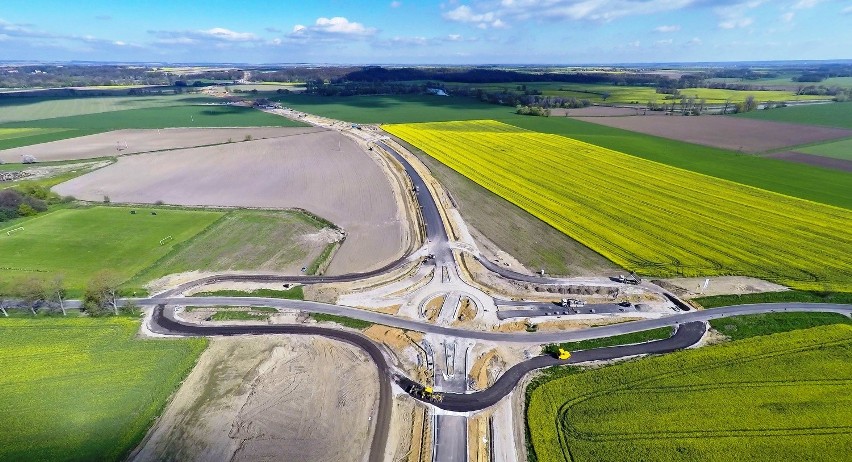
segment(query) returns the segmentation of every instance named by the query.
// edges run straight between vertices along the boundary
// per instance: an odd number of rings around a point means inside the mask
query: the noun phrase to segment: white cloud
[[[654,43],[659,46],[666,45],[670,45],[673,43],[673,39],[666,39],[662,40],[659,40]]]
[[[847,15],[852,14],[852,5],[846,7],[841,10],[841,14]]]
[[[403,5],[401,1],[393,1],[390,3],[390,7],[393,8],[398,8]]]
[[[220,40],[236,42],[252,41],[257,40],[257,36],[255,34],[246,32],[237,32],[223,28],[214,28],[206,30],[198,31],[198,34]]]
[[[680,25],[662,25],[655,28],[654,29],[655,32],[663,33],[667,33],[676,32],[682,29]]]
[[[346,17],[337,17],[329,18],[321,17],[316,20],[314,25],[309,26],[299,25],[294,26],[293,31],[288,35],[292,39],[304,39],[317,38],[324,39],[347,38],[367,37],[377,34],[377,29],[364,26],[362,23],[349,21]]]
[[[822,0],[799,0],[791,7],[794,9],[809,9],[814,7],[820,3],[822,3]]]
[[[687,45],[696,46],[700,45],[704,42],[698,37],[695,37],[693,38],[687,42]]]
[[[792,22],[795,17],[795,13],[793,12],[789,12],[782,14],[780,18],[782,22],[788,23]]]
[[[444,14],[444,18],[451,21],[472,24],[481,29],[492,28],[500,28],[505,27],[505,23],[498,17],[498,13],[491,11],[480,13],[475,13],[472,8],[466,5],[462,5]]]
[[[471,24],[480,28],[498,27],[494,23],[499,20],[499,27],[504,27],[513,22],[532,20],[562,21],[567,20],[590,20],[600,22],[610,21],[622,17],[658,13],[676,10],[707,2],[703,0],[498,0],[482,0],[473,4],[475,6],[461,5],[443,14],[444,18],[451,21]]]
[[[768,0],[749,0],[745,1],[741,1],[727,5],[718,7],[714,10],[720,19],[718,24],[718,28],[731,30],[732,29],[746,28],[754,23],[754,19],[748,16],[749,12],[754,9],[765,3]]]
[[[165,44],[182,44],[186,45],[205,42],[206,43],[217,43],[221,44],[238,43],[253,43],[261,41],[257,35],[247,32],[237,32],[229,29],[219,27],[203,30],[181,31],[170,31],[156,30],[147,32],[157,37],[156,43]]]

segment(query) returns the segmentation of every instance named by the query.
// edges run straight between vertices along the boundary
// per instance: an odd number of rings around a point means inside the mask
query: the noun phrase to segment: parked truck
[[[586,302],[582,300],[576,299],[562,299],[560,304],[562,307],[579,308],[585,306]]]

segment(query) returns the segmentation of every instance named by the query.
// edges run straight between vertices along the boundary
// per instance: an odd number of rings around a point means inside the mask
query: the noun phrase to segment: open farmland
[[[803,289],[852,290],[852,268],[846,251],[852,244],[848,230],[852,225],[852,211],[810,202],[667,166],[560,136],[531,132],[493,121],[390,125],[386,130],[412,144],[491,191],[517,205],[623,267],[646,275],[669,276],[747,275],[764,278]]]
[[[176,127],[187,128],[232,127],[304,127],[302,123],[247,107],[212,104],[200,104],[198,105],[181,105],[151,108],[131,109],[25,121],[10,122],[0,125],[0,130],[35,129],[42,130],[31,135],[0,140],[0,150],[95,134],[108,131],[124,129],[159,129]]]
[[[732,151],[689,143],[625,130],[566,117],[539,117],[516,116],[501,121],[524,129],[564,136],[646,159],[684,169],[791,196],[841,207],[852,209],[852,196],[848,192],[852,187],[852,176],[841,172],[752,155],[742,155]]]
[[[322,129],[312,127],[296,128],[254,127],[248,128],[209,128],[205,129],[193,128],[175,128],[159,130],[119,130],[98,134],[22,147],[0,151],[0,162],[19,162],[24,155],[33,155],[40,161],[53,161],[95,158],[192,147],[243,141],[248,137],[252,139],[274,138],[318,131]],[[49,129],[32,129],[36,130],[51,130]]]
[[[340,234],[306,214],[294,211],[235,210],[228,213],[212,225],[136,276],[132,282],[139,285],[165,275],[196,270],[205,271],[219,271],[250,270],[291,274],[299,274],[300,268],[310,266],[330,243],[340,239]]]
[[[722,116],[704,116],[696,117],[655,115],[620,117],[579,117],[580,120],[667,138],[726,149],[753,153],[852,136],[852,130],[824,127],[811,127],[807,128],[785,123],[756,120],[740,119]]]
[[[852,102],[843,103],[795,106],[750,112],[731,116],[741,119],[749,119],[773,121],[809,125],[817,125],[852,129]]]
[[[152,203],[159,201],[180,205],[203,205],[284,209],[301,207],[345,229],[346,239],[329,267],[329,273],[346,273],[377,268],[398,258],[409,245],[409,229],[389,179],[375,160],[350,139],[330,130],[295,136],[174,151],[122,157],[114,164],[54,187],[61,194],[97,202],[106,194],[115,202]]]
[[[87,318],[0,318],[0,347],[4,352],[0,359],[0,386],[4,390],[0,397],[0,460],[9,461],[45,460],[64,461],[121,461],[137,445],[183,379],[189,372],[207,343],[206,339],[142,340],[134,338],[139,328],[139,320],[126,318],[91,319]]]
[[[172,250],[175,246],[197,234],[222,216],[222,212],[138,208],[136,214],[130,214],[130,208],[110,207],[94,207],[83,209],[62,209],[18,223],[12,227],[22,226],[22,230],[7,235],[7,229],[0,230],[0,253],[3,257],[0,272],[0,293],[9,293],[14,280],[35,275],[47,278],[60,273],[70,290],[80,292],[92,275],[101,270],[112,270],[123,282]],[[160,240],[172,235],[170,240],[160,246]]]
[[[200,104],[217,101],[209,97],[193,95],[158,95],[156,96],[117,96],[70,98],[12,98],[0,99],[0,123],[27,121],[33,121],[41,119],[58,118],[145,108],[162,108],[167,107]]]
[[[484,103],[471,98],[411,95],[331,97],[308,95],[290,94],[270,98],[297,110],[335,119],[358,123],[403,123],[483,119],[492,119],[513,116],[515,108]]]
[[[735,460],[767,461],[788,460],[833,461],[845,459],[852,446],[852,325],[834,325],[743,340],[724,345],[685,351],[574,374],[542,384],[530,393],[527,419],[535,460],[544,461],[712,461]]]

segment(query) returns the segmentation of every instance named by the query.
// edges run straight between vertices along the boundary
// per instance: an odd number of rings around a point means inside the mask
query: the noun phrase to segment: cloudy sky
[[[0,60],[60,60],[276,63],[300,62],[354,64],[385,63],[475,63],[544,64],[717,61],[852,58],[852,0],[397,0],[356,1],[334,0],[280,0],[275,2],[206,0],[201,2],[88,0],[77,4],[64,0],[2,0],[0,7]]]

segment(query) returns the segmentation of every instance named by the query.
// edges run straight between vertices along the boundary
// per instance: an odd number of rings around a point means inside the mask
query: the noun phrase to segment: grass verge
[[[733,340],[739,340],[752,337],[762,336],[828,325],[839,324],[852,325],[852,319],[839,313],[784,312],[786,313],[771,313],[740,316],[710,320],[711,327]]]
[[[304,291],[303,286],[297,286],[286,290],[264,289],[258,289],[251,291],[229,290],[223,290],[200,292],[193,294],[193,296],[200,297],[247,297],[270,298],[300,300],[304,300]]]
[[[552,344],[545,347],[543,353],[548,354],[555,353],[560,348],[570,351],[574,351],[641,343],[668,338],[672,335],[672,328],[668,327],[664,327],[654,329],[602,338],[556,344]]]
[[[321,313],[310,313],[311,318],[318,322],[333,322],[341,325],[347,327],[359,330],[363,330],[373,325],[373,323],[348,317]]]
[[[798,290],[788,290],[790,291],[757,293],[738,295],[724,295],[695,298],[691,300],[698,303],[705,308],[713,308],[727,306],[748,304],[769,303],[799,302],[810,303],[821,303],[852,304],[852,293],[846,292],[822,292]]]

